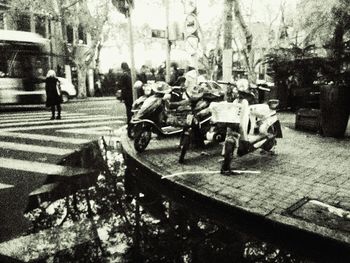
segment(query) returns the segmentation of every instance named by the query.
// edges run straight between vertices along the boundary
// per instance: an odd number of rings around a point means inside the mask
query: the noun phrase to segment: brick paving
[[[304,198],[315,199],[348,212],[350,207],[350,124],[344,139],[326,138],[316,134],[298,131],[294,130],[294,114],[280,113],[279,117],[282,123],[283,139],[279,139],[274,154],[262,154],[257,151],[235,159],[232,166],[236,169],[261,171],[261,174],[246,174],[223,176],[219,174],[222,158],[220,145],[208,145],[203,155],[203,150],[190,149],[186,156],[186,165],[178,164],[179,150],[177,146],[179,138],[158,140],[153,139],[144,153],[138,155],[133,148],[132,141],[122,138],[123,149],[131,156],[162,176],[182,172],[200,171],[198,174],[184,174],[162,180],[169,180],[201,194],[254,214],[261,215],[276,222],[295,227],[350,245],[350,235],[349,228],[338,226],[334,228],[326,224],[322,224],[300,217],[294,217],[285,213],[288,208]],[[350,222],[350,216],[344,218],[345,222],[348,226]],[[208,171],[219,171],[216,173],[205,173]]]

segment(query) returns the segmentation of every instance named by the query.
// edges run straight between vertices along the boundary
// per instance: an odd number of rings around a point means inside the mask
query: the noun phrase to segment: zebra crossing
[[[121,126],[125,123],[125,118],[106,114],[91,114],[87,111],[82,111],[78,112],[62,112],[62,120],[50,120],[50,112],[30,112],[0,113],[0,190],[10,188],[16,183],[7,178],[9,173],[28,173],[45,176],[52,174],[60,174],[72,172],[64,166],[58,164],[62,158],[76,151],[82,145],[103,136],[110,136],[114,134],[114,130]]]

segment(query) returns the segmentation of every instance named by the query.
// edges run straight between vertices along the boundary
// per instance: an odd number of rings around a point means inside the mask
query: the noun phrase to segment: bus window
[[[0,30],[0,104],[42,104],[45,100],[45,84],[44,86],[45,74],[48,69],[48,56],[45,52],[47,40],[34,33]]]

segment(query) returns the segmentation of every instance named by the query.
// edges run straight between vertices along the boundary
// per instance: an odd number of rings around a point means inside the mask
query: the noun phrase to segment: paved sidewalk
[[[122,143],[124,150],[130,157],[161,176],[172,175],[179,173],[179,175],[165,179],[182,186],[192,191],[252,214],[262,216],[267,220],[335,241],[350,248],[350,133],[348,128],[346,137],[342,139],[326,138],[319,135],[293,130],[295,115],[287,113],[279,113],[279,117],[282,122],[284,138],[278,140],[275,155],[267,154],[262,154],[258,151],[233,160],[233,168],[240,170],[250,170],[259,171],[261,174],[243,174],[226,177],[219,173],[222,158],[220,154],[222,146],[216,145],[207,147],[204,154],[201,150],[190,149],[186,157],[186,165],[178,164],[179,151],[178,146],[178,139],[152,140],[145,152],[138,155],[133,148],[132,142],[124,137]],[[193,175],[193,171],[199,172]]]

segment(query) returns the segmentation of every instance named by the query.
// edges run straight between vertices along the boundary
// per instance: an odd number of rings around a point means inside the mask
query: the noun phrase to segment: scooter
[[[224,94],[221,90],[205,89],[194,95],[188,95],[190,103],[191,110],[187,116],[186,121],[182,134],[180,144],[181,151],[179,159],[179,163],[184,163],[186,153],[189,148],[191,144],[191,141],[196,145],[200,147],[204,146],[205,137],[211,126],[210,119],[211,121],[211,114],[208,108],[212,102],[217,101],[222,101],[224,98]]]
[[[131,112],[134,117],[141,108],[143,104],[146,100],[148,98],[152,95],[152,91],[151,84],[144,84],[140,81],[136,81],[133,87],[133,89],[140,89],[142,88],[144,92],[143,91],[144,94],[133,102]],[[128,125],[128,136],[130,139],[134,139],[135,135],[134,130],[134,125],[131,121]]]
[[[134,147],[137,152],[143,152],[147,147],[152,137],[152,133],[154,133],[161,137],[173,136],[182,132],[182,128],[169,125],[174,123],[174,121],[171,122],[167,121],[169,112],[176,111],[168,109],[169,101],[176,101],[181,99],[181,89],[178,87],[172,88],[164,82],[153,83],[153,90],[154,94],[144,100],[143,104],[133,117],[131,121],[134,137]]]
[[[247,118],[249,118],[249,124],[246,139],[242,138],[239,133],[235,132],[227,133],[223,149],[224,159],[221,171],[222,174],[232,174],[231,163],[235,152],[239,157],[259,149],[270,151],[277,143],[276,138],[282,138],[282,132],[280,123],[278,119],[276,110],[279,104],[279,100],[270,100],[266,103],[260,104],[254,104],[249,106],[249,112]],[[231,112],[234,114],[234,118],[242,120],[239,109]],[[245,129],[240,125],[240,130]]]
[[[212,121],[212,125],[211,125],[210,129],[206,135],[207,140],[215,143],[219,143],[225,141],[226,133],[227,123],[223,122]],[[250,104],[252,104],[251,108],[254,108],[253,105],[263,104],[265,96],[264,93],[271,92],[269,88],[263,85],[256,85],[250,84],[249,90],[249,94],[246,94],[246,98]],[[226,86],[225,101],[229,102],[233,102],[238,96],[238,92],[236,84],[237,83],[231,82],[218,81],[218,83]],[[256,122],[253,117],[249,122]]]

